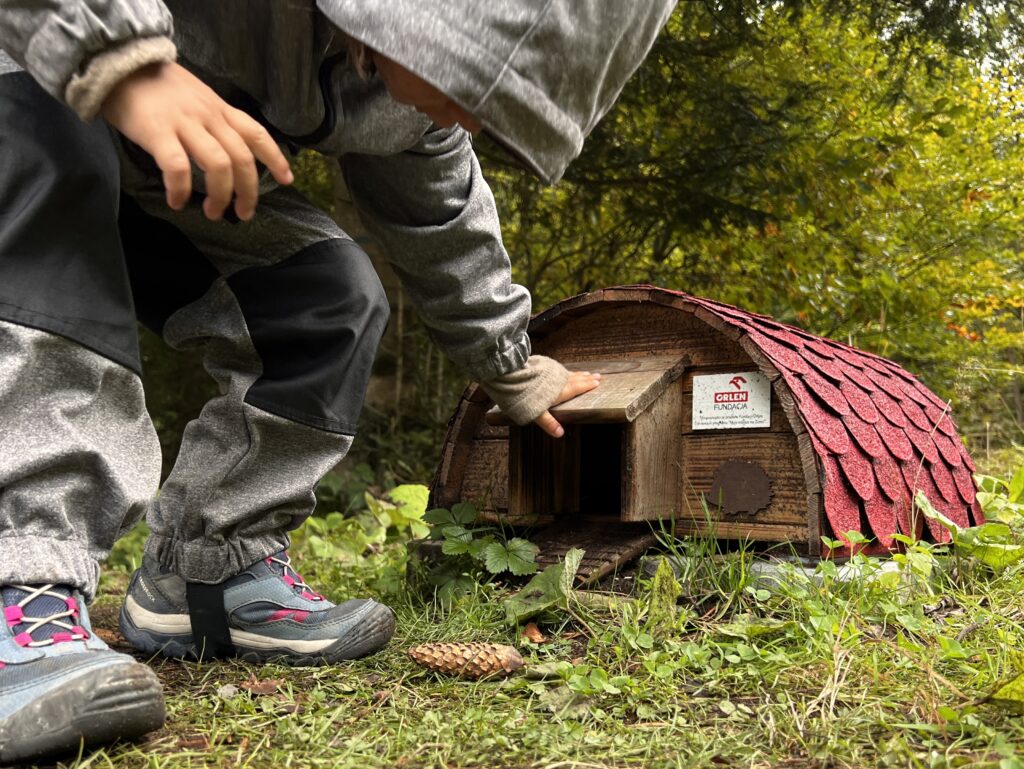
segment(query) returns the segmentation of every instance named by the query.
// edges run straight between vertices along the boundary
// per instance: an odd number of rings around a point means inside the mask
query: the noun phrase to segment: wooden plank
[[[551,409],[551,413],[562,423],[586,422],[591,423],[632,422],[646,409],[681,375],[688,361],[687,355],[627,360],[578,362],[571,364],[579,370],[599,371],[604,375],[599,386]],[[496,405],[486,415],[487,422],[494,425],[512,424]]]
[[[703,496],[710,492],[716,469],[727,460],[749,461],[758,464],[770,478],[772,486],[772,501],[768,507],[753,515],[741,514],[729,517],[729,521],[772,524],[798,524],[803,528],[800,539],[807,537],[806,528],[807,491],[795,436],[790,433],[763,433],[752,434],[696,434],[684,435],[682,441],[682,462],[684,495],[680,518],[705,519]],[[712,514],[718,516],[709,499],[708,505]]]
[[[623,452],[622,499],[622,521],[645,521],[671,518],[677,516],[681,507],[681,448],[682,434],[680,422],[683,397],[681,386],[677,383],[669,387],[661,397],[627,429]]]
[[[608,517],[574,516],[559,521],[535,534],[532,540],[541,548],[536,559],[541,568],[562,561],[569,549],[578,547],[585,550],[577,576],[577,584],[586,584],[595,582],[642,554],[657,543],[657,537],[648,524],[625,524]]]
[[[508,440],[475,440],[466,444],[467,452],[467,459],[460,485],[454,489],[454,501],[468,501],[474,503],[478,508],[505,512],[508,508]]]
[[[538,327],[533,335],[535,352],[556,358],[569,360],[614,359],[638,353],[648,355],[690,354],[694,366],[712,363],[735,363],[750,365],[750,358],[739,345],[691,314],[666,305],[648,302],[633,304],[618,304],[604,303],[595,306],[591,312],[559,327],[550,329]]]
[[[534,425],[510,428],[508,446],[508,511],[510,516],[521,518],[542,515],[560,515],[579,511],[580,475],[580,431],[568,429],[562,439],[554,439]]]
[[[801,547],[805,547],[807,530],[804,526],[796,525],[717,521],[712,526],[714,537],[721,539],[731,539],[782,542],[790,541]],[[706,522],[702,520],[680,519],[676,521],[676,533],[683,535],[707,535]]]

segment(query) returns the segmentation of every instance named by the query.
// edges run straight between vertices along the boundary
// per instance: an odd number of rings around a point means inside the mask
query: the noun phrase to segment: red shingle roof
[[[818,459],[826,517],[836,537],[852,529],[874,539],[887,550],[894,544],[892,533],[920,536],[925,528],[935,541],[949,541],[949,533],[935,522],[915,516],[912,501],[916,489],[925,493],[936,509],[963,527],[984,522],[975,498],[974,465],[959,438],[947,404],[896,363],[839,342],[816,336],[763,315],[678,292],[646,286],[654,294],[662,292],[683,298],[741,333],[739,343],[758,361],[766,359],[778,372],[774,387],[789,389]]]

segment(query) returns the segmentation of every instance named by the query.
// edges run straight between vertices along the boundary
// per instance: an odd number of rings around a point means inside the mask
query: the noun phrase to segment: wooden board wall
[[[772,388],[771,427],[759,430],[691,431],[692,375],[758,369],[730,332],[716,330],[690,312],[652,302],[603,302],[568,310],[532,332],[535,352],[573,361],[624,359],[654,355],[688,355],[692,362],[670,396],[681,399],[680,420],[670,427],[681,477],[680,492],[673,501],[678,511],[677,528],[682,534],[702,530],[705,518],[703,495],[709,492],[715,469],[729,458],[757,462],[771,478],[773,497],[769,507],[753,515],[726,516],[715,525],[718,536],[766,540],[807,542],[808,530],[816,531],[816,523],[808,520],[809,503],[821,500],[809,489],[792,426]],[[509,512],[509,453],[508,428],[485,425],[484,414],[489,403],[479,391],[475,396],[482,404],[464,402],[455,418],[435,484],[434,504],[448,504],[460,500],[475,501],[491,514],[504,515]],[[665,473],[654,467],[634,471],[646,475],[640,482],[665,493]],[[624,500],[624,511],[640,509],[636,504]],[[628,446],[624,446],[623,462],[631,462]],[[635,520],[645,516],[626,513]]]

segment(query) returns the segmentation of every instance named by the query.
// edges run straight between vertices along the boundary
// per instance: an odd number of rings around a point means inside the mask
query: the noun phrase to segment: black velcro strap
[[[235,647],[231,641],[224,601],[224,584],[215,584],[186,583],[186,593],[194,642],[200,660],[232,657],[236,655]]]

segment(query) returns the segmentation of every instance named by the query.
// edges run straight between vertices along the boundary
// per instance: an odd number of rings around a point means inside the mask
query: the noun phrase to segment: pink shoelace
[[[26,592],[28,594],[15,605],[4,607],[4,616],[9,627],[13,628],[19,625],[28,624],[27,628],[15,636],[13,640],[20,646],[33,648],[48,646],[56,643],[85,640],[89,638],[89,633],[78,624],[79,607],[75,598],[53,591],[53,584],[36,587],[17,585],[9,585],[14,589]],[[65,604],[65,610],[40,617],[25,615],[24,610],[33,600],[44,596],[54,598]],[[37,641],[31,635],[48,625],[55,625],[59,630],[47,638]]]
[[[273,556],[266,558],[265,561],[268,565],[276,564],[282,567],[283,572],[282,577],[286,584],[290,587],[297,587],[302,591],[301,596],[306,599],[316,601],[325,600],[323,596],[317,593],[308,585],[304,582],[302,576],[290,565],[290,558],[286,553],[284,559]]]

